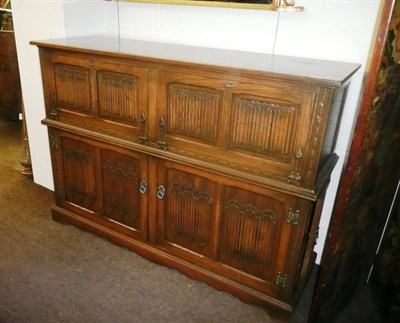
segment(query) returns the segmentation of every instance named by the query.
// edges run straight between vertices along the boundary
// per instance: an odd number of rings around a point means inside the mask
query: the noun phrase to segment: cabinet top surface
[[[40,41],[32,41],[31,44],[46,48],[65,49],[88,53],[104,53],[110,55],[124,57],[130,56],[150,58],[156,60],[166,60],[192,64],[198,64],[249,71],[255,73],[265,73],[280,78],[291,78],[295,77],[310,81],[315,81],[338,86],[346,82],[359,68],[360,64],[284,56],[239,51],[213,48],[200,47],[175,44],[123,39],[110,37],[98,36],[94,37],[64,38]]]

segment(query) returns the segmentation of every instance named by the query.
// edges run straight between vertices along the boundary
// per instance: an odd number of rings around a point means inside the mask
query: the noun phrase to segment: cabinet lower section
[[[270,308],[269,312],[280,317],[289,317],[299,292],[299,286],[303,286],[309,255],[313,246],[312,241],[318,218],[314,211],[316,203],[298,197],[197,167],[193,165],[146,154],[134,149],[128,149],[96,139],[49,127],[55,185],[56,203],[52,210],[54,219],[58,221],[67,221],[129,248],[150,260],[177,269],[191,278],[205,281],[218,289],[232,293],[245,302],[258,304]]]

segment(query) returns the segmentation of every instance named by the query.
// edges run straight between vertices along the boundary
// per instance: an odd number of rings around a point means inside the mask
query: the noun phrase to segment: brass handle
[[[148,183],[144,180],[143,179],[140,183],[140,185],[139,189],[140,193],[144,194],[147,193],[148,189]]]
[[[160,131],[160,135],[159,139],[157,143],[158,144],[158,148],[165,150],[167,150],[168,146],[166,140],[165,141],[166,131],[166,123],[163,117],[161,115],[159,123]]]
[[[148,139],[146,133],[146,117],[144,113],[142,112],[140,116],[140,128],[139,143],[142,144],[147,145],[148,143]]]
[[[156,195],[158,199],[163,199],[166,193],[166,190],[164,186],[162,185],[160,185],[157,190],[157,194]]]
[[[1,70],[5,71],[7,67],[6,65],[2,64],[0,66],[0,70]]]

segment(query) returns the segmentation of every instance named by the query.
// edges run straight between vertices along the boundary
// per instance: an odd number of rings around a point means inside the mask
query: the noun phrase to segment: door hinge
[[[284,288],[286,287],[287,279],[287,275],[283,273],[279,272],[278,272],[276,280],[276,285],[280,286],[280,287]]]
[[[293,184],[300,185],[301,180],[302,178],[300,174],[300,164],[301,160],[303,157],[303,152],[300,146],[297,150],[294,155],[295,159],[295,163],[294,168],[288,175],[288,182]]]
[[[296,225],[298,224],[299,216],[300,216],[300,212],[297,208],[296,210],[289,209],[289,211],[287,217],[287,222],[291,224]]]
[[[49,117],[54,120],[59,120],[57,106],[56,100],[56,96],[54,92],[52,90],[50,97],[50,110]]]
[[[51,145],[53,149],[58,149],[60,145],[61,141],[60,143],[60,138],[57,136],[51,136]]]

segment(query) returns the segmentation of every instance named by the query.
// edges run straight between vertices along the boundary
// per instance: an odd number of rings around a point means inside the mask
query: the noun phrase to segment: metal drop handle
[[[148,189],[148,183],[144,180],[143,179],[140,183],[140,185],[139,189],[140,193],[144,194],[147,193]]]
[[[158,199],[163,199],[166,193],[166,190],[164,186],[162,185],[160,185],[157,190],[157,194],[156,195]]]

